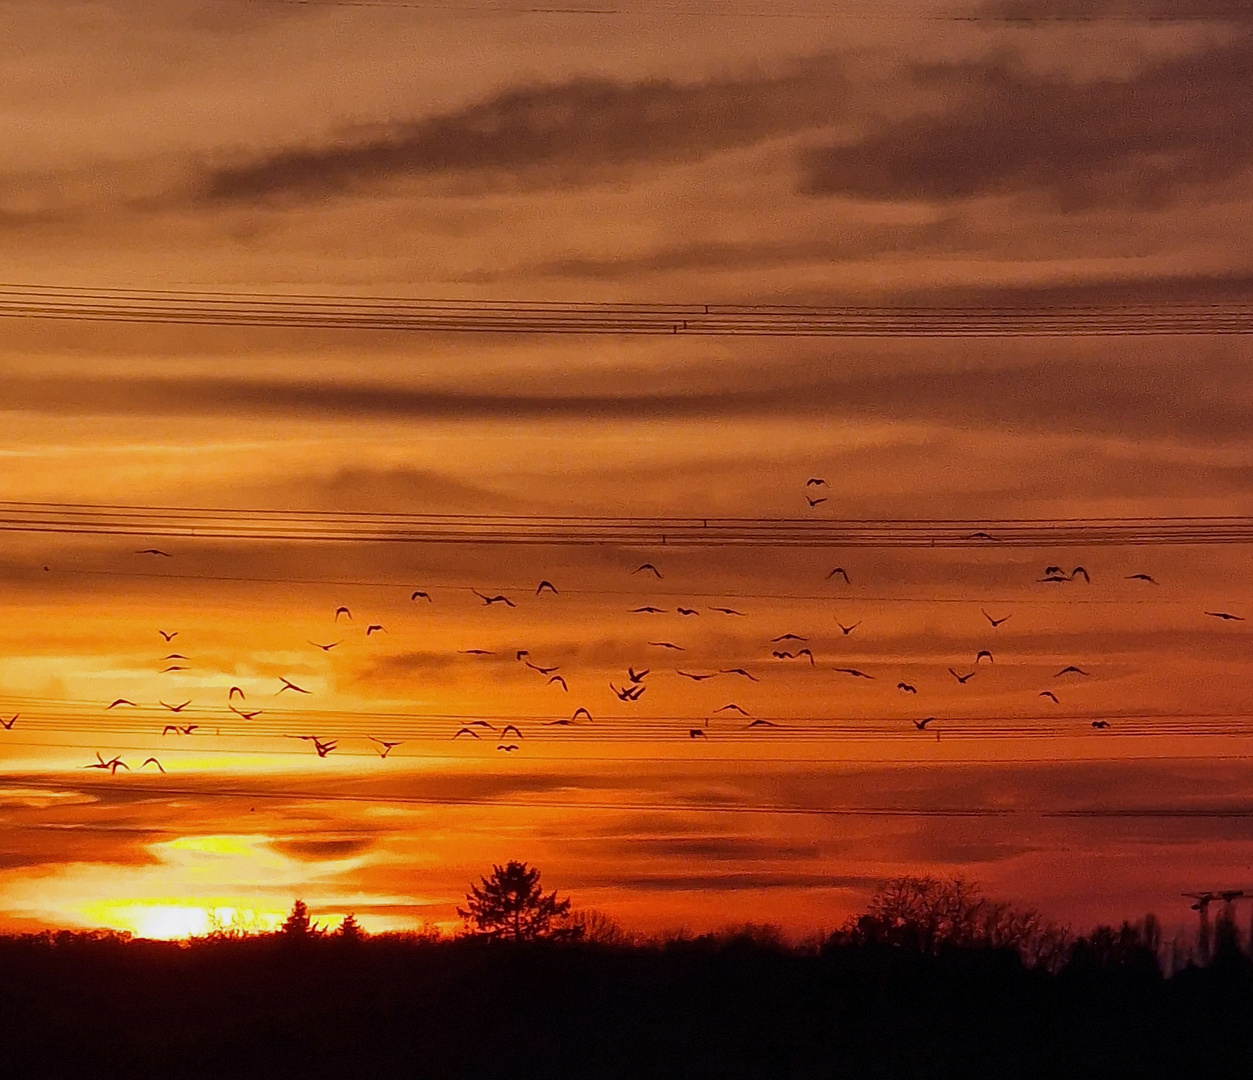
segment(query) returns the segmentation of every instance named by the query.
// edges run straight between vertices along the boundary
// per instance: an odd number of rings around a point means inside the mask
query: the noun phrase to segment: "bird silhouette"
[[[508,607],[513,608],[517,605],[502,594],[498,594],[489,596],[478,591],[473,588],[471,591],[477,596],[484,601],[484,606],[491,606],[498,603],[503,603]]]
[[[178,636],[178,631],[169,632],[162,630],[158,630],[158,632],[166,643],[170,642],[173,638]]]
[[[481,737],[470,727],[463,725],[452,738],[454,740],[462,735],[468,735],[478,740]]]
[[[112,709],[116,707],[126,705],[124,706],[138,707],[134,702],[127,699],[115,699],[106,709]]]
[[[141,769],[149,764],[154,764],[163,775],[166,772],[159,760],[154,757],[148,757],[140,766]]]
[[[316,753],[319,758],[324,758],[336,749],[337,745],[336,741],[328,741],[324,742],[315,737],[311,737]]]
[[[744,617],[746,614],[738,610],[726,607],[713,606],[710,610],[732,616]]]
[[[1110,726],[1109,722],[1102,720],[1097,720],[1092,722],[1091,726],[1095,729],[1108,729]]]
[[[914,720],[913,723],[916,728],[921,731],[926,729],[927,725],[936,719],[933,715],[920,720]]]
[[[574,723],[573,719],[560,718],[555,720],[543,722],[543,726],[569,726]]]
[[[806,495],[806,499],[810,508],[813,508],[828,501],[827,497],[822,497],[814,498]]]
[[[970,535],[969,539],[977,540],[990,541],[998,540],[998,538],[985,531],[976,531]]]
[[[536,589],[536,595],[538,595],[546,588],[555,595],[558,595],[558,591],[554,585],[549,581],[545,579],[539,583]]]
[[[497,746],[496,750],[508,753],[516,751],[521,748],[515,744],[502,744]]]
[[[950,667],[948,671],[959,683],[963,685],[972,678],[973,678],[976,672],[971,672],[964,675],[960,674],[954,669]]]
[[[628,677],[631,683],[639,684],[650,672],[650,669],[646,669],[636,672],[633,666],[628,666]]]
[[[189,670],[186,666],[176,665],[171,665],[159,672],[162,674]]]
[[[652,573],[657,579],[661,579],[662,575],[658,569],[651,563],[645,562],[630,573],[635,574],[646,571]]]
[[[673,643],[667,642],[650,642],[646,643],[651,646],[665,648],[676,651],[686,651],[683,647]]]
[[[635,609],[631,609],[631,613],[665,613],[665,609],[661,609],[654,606],[644,606]]]
[[[770,640],[772,644],[784,641],[798,641],[805,642],[809,639],[791,633],[787,633]]]
[[[716,712],[729,711],[737,712],[746,717],[750,714],[736,703],[730,703],[719,708]]]
[[[1079,667],[1072,665],[1068,665],[1059,671],[1054,677],[1060,677],[1072,673],[1082,676],[1089,676],[1089,673]]]
[[[167,654],[167,656],[163,658],[163,661],[178,660],[188,660],[189,658],[182,654]]]
[[[494,655],[494,651],[481,649],[468,649],[459,651],[461,654],[477,656],[481,656]]]
[[[1046,576],[1038,580],[1044,583],[1066,583],[1071,579],[1064,575],[1046,575]]]
[[[500,733],[502,740],[511,732],[516,735],[519,739],[523,738],[523,735],[519,728],[514,724],[511,723],[504,726]]]
[[[411,595],[411,601],[415,602],[419,599],[424,599],[433,604],[433,599],[429,593],[423,590],[415,590]]]
[[[369,624],[364,635],[367,637],[376,632],[386,632],[385,628],[379,624]]]
[[[1059,700],[1055,694],[1051,691],[1048,690],[1040,692],[1039,696],[1048,698],[1056,704],[1060,704]]]
[[[704,730],[697,728],[689,729],[689,738],[693,739],[700,738],[707,738],[707,734]]]
[[[991,625],[994,628],[998,627],[1012,617],[1012,612],[1011,614],[998,619],[994,618],[985,611],[981,609],[982,613]]]
[[[741,667],[733,669],[722,669],[720,673],[725,674],[741,676],[755,682],[760,682],[757,678],[745,669]]]
[[[1076,566],[1070,573],[1069,577],[1072,581],[1077,576],[1082,576],[1087,583],[1090,583],[1091,579],[1087,570],[1082,566]]]
[[[372,736],[368,736],[369,740],[382,747],[380,754],[380,758],[387,758],[391,750],[397,746],[403,745],[403,741],[396,740],[389,741],[378,739]]]
[[[529,650],[524,649],[516,650],[515,657],[519,661],[523,660],[530,655]]]
[[[351,622],[352,616],[348,607],[344,606],[339,606],[335,612],[334,621],[338,622],[341,614],[346,616]]]
[[[1138,574],[1127,575],[1126,580],[1139,580],[1156,585],[1159,583],[1151,576],[1144,573],[1136,573]]]
[[[787,651],[779,650],[772,650],[771,654],[772,658],[785,659],[790,659],[795,658],[795,654]]]
[[[263,710],[242,711],[231,705],[229,710],[240,716],[245,720],[250,721],[262,713]]]
[[[849,635],[860,625],[860,621],[849,626],[846,626],[837,620],[837,625],[845,636]]]
[[[975,660],[976,666],[980,660],[985,657],[989,660],[989,664],[994,662],[993,655],[990,650],[982,649],[977,654]]]
[[[827,481],[822,478],[811,477],[806,481],[806,486],[827,486]]]
[[[846,584],[850,583],[849,577],[846,571],[843,567],[835,567],[830,571],[826,577],[826,581],[837,575],[841,576],[845,580]]]
[[[691,673],[676,669],[676,674],[690,679],[697,682],[707,680],[716,677],[716,673]]]
[[[283,684],[279,691],[276,691],[276,696],[287,690],[291,690],[303,694],[309,694],[312,692],[300,687],[284,677],[280,677],[280,680]]]
[[[695,609],[679,607],[675,610],[682,616],[691,616],[698,615],[699,611]]]
[[[232,700],[237,693],[241,699],[246,697],[245,692],[238,686],[231,686],[228,695],[228,701]]]
[[[200,726],[194,724],[183,726],[170,724],[164,727],[162,734],[164,736],[172,731],[177,734],[186,736],[191,734]]]
[[[495,730],[494,725],[493,725],[485,720],[479,719],[467,722],[469,727],[482,727],[491,730]]]
[[[124,768],[130,771],[129,767],[120,758],[116,756],[108,761],[104,760],[98,751],[96,752],[97,762],[84,766],[84,768],[101,769],[110,769],[111,775],[115,775],[118,768]]]
[[[903,681],[897,683],[897,689],[907,693],[916,694],[917,692],[916,687]]]
[[[579,707],[572,716],[571,722],[577,721],[580,716],[586,718],[589,722],[593,722],[593,718],[589,710],[585,707]]]
[[[794,658],[799,658],[806,655],[810,660],[811,666],[815,666],[815,660],[814,655],[809,648],[805,647],[800,649],[794,654]]]
[[[747,726],[749,728],[764,726],[776,727],[777,725],[767,720],[758,718],[751,721]]]
[[[169,553],[163,550],[154,548],[149,548],[136,551],[135,554],[145,555],[149,555],[169,558],[172,557]]]
[[[1245,621],[1243,617],[1235,615],[1230,613],[1224,612],[1204,611],[1205,615],[1217,618],[1226,621]]]
[[[642,685],[629,687],[618,688],[611,681],[609,687],[621,701],[630,702],[637,700],[640,695],[647,688]]]
[[[559,675],[554,675],[548,679],[548,684],[551,685],[555,683],[559,684],[564,691],[568,692],[568,686],[565,679]]]
[[[314,646],[325,652],[328,652],[343,642],[337,642],[325,644],[314,642],[309,639],[309,643]]]
[[[1050,565],[1045,568],[1044,572],[1045,576],[1064,576],[1064,572],[1060,566]]]
[[[162,701],[158,702],[173,713],[180,713],[193,702],[189,700],[177,705],[172,705]]]
[[[9,721],[0,720],[0,727],[7,731],[13,729],[14,725],[21,714],[15,714]]]
[[[551,675],[559,670],[559,666],[543,667],[538,666],[527,661],[526,666],[545,676]]]
[[[855,678],[870,679],[875,678],[859,669],[851,668],[838,667],[833,669],[836,673],[843,673]]]

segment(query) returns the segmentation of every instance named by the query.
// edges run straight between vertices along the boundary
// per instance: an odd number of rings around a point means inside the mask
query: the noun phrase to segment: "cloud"
[[[352,836],[346,837],[312,838],[293,838],[273,841],[270,846],[280,853],[305,861],[339,860],[363,853],[375,844],[375,838],[367,836]]]
[[[1067,211],[1099,206],[1161,207],[1197,197],[1246,171],[1253,162],[1253,111],[1247,107],[1247,73],[1253,66],[1253,36],[1241,34],[1236,39],[1209,45],[1187,55],[1147,61],[1131,76],[1104,76],[1087,82],[1030,70],[1017,55],[999,55],[958,63],[914,67],[912,79],[935,96],[935,108],[868,127],[857,136],[803,152],[803,190],[809,194],[880,200],[950,200],[1043,192]]]
[[[686,84],[657,79],[629,83],[584,77],[559,84],[512,88],[457,110],[425,119],[347,133],[335,144],[284,149],[252,160],[213,168],[204,177],[199,197],[206,202],[230,203],[279,196],[318,198],[357,190],[395,179],[469,173],[506,174],[547,185],[581,183],[627,166],[698,159],[711,153],[831,123],[841,116],[845,85],[841,60],[819,56],[784,74]]]

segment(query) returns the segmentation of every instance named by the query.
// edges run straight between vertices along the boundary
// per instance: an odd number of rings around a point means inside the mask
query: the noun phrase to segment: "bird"
[[[325,652],[328,652],[343,642],[337,642],[326,644],[317,643],[309,640],[309,643],[314,646]]]
[[[1228,621],[1245,621],[1243,617],[1225,612],[1220,612],[1204,611],[1205,615]]]
[[[994,628],[998,627],[1012,617],[1012,612],[1011,614],[998,619],[994,618],[985,611],[981,609],[982,613],[991,625]]]
[[[627,687],[620,689],[610,682],[609,687],[619,699],[623,701],[633,701],[637,699],[639,695],[634,693],[635,687]],[[641,692],[646,688],[640,685],[639,689]]]
[[[1127,575],[1126,580],[1139,580],[1156,585],[1159,583],[1151,576],[1144,573],[1136,573],[1138,574]]]
[[[470,727],[463,725],[452,738],[454,740],[464,734],[479,740],[480,736]]]
[[[778,650],[772,650],[771,656],[774,658],[787,659],[795,658],[795,654],[786,651]]]
[[[648,642],[647,644],[651,646],[665,648],[677,651],[685,651],[684,647],[668,642]]]
[[[419,599],[425,599],[429,602],[433,602],[433,600],[429,593],[423,590],[415,590],[411,595],[411,601],[415,602]]]
[[[700,738],[707,738],[707,735],[704,730],[697,728],[689,729],[689,738],[693,739]]]
[[[806,495],[806,499],[810,508],[813,508],[829,500],[826,497],[814,498]]]
[[[104,760],[98,751],[96,752],[97,762],[84,766],[86,768],[108,769],[111,771],[111,775],[115,775],[118,768],[125,768],[130,771],[129,767],[120,758],[116,756],[108,761]]]
[[[284,685],[277,691],[275,696],[289,689],[296,692],[304,694],[309,694],[312,692],[300,687],[284,677],[280,677],[280,680]]]
[[[948,671],[960,684],[964,685],[969,679],[973,678],[976,673],[973,671],[965,675],[960,674],[954,669],[950,667]]]
[[[1076,566],[1071,572],[1069,576],[1070,580],[1074,580],[1075,576],[1082,576],[1087,584],[1091,581],[1089,573],[1083,566]]]
[[[539,583],[536,589],[536,595],[538,595],[546,588],[551,591],[554,595],[558,595],[558,591],[554,585],[549,581],[545,579]]]
[[[835,567],[830,571],[826,577],[826,580],[830,580],[834,576],[839,575],[845,580],[846,584],[850,583],[849,577],[846,571],[843,567]]]
[[[679,607],[675,611],[682,616],[689,616],[698,615],[699,611],[695,609]]]
[[[647,562],[642,564],[630,573],[635,574],[646,571],[651,572],[657,579],[661,579],[662,575],[658,569],[651,562]]]
[[[676,674],[693,680],[699,682],[716,677],[716,673],[691,673],[676,669]]]
[[[1056,704],[1060,704],[1059,700],[1055,694],[1051,691],[1047,690],[1040,692],[1039,696],[1048,698]]]
[[[189,658],[182,654],[169,654],[163,658],[163,661],[178,660],[188,660]]]
[[[15,714],[9,721],[0,720],[0,726],[5,730],[12,730],[20,714]]]
[[[166,725],[162,733],[163,736],[174,730],[175,734],[185,735],[190,735],[200,726],[195,724],[185,725],[186,726],[174,725]]]
[[[154,764],[163,775],[166,771],[156,757],[148,757],[140,766],[141,769],[149,764]]]
[[[860,621],[849,626],[846,626],[837,620],[837,625],[845,636],[849,635],[860,625]]]
[[[853,677],[865,679],[874,679],[872,676],[858,669],[838,667],[833,670],[839,673],[843,673]]]
[[[515,744],[499,744],[496,749],[507,753],[519,750],[519,746]]]
[[[560,675],[554,675],[549,678],[548,683],[550,685],[558,683],[564,691],[568,692],[568,686],[564,678]]]
[[[543,722],[543,726],[569,726],[575,723],[573,719],[560,718],[555,720]]]
[[[170,642],[174,637],[178,636],[178,631],[169,632],[162,630],[158,630],[158,632],[166,643]]]
[[[747,726],[750,728],[764,726],[768,726],[773,727],[777,725],[767,720],[758,718],[751,721]]]
[[[916,687],[903,681],[897,683],[897,689],[907,693],[916,694],[917,692]]]
[[[795,658],[799,658],[802,656],[808,656],[812,667],[815,663],[814,655],[808,647],[799,649],[794,655]]]
[[[1090,674],[1079,667],[1072,665],[1068,665],[1058,672],[1054,677],[1060,677],[1072,673],[1082,676],[1087,676]]]
[[[380,624],[371,624],[367,626],[366,635],[368,638],[372,633],[379,632],[386,632],[385,628]]]
[[[933,722],[936,718],[932,715],[921,720],[917,720],[913,721],[915,727],[921,731],[925,729],[929,723]]]
[[[479,656],[494,655],[493,650],[473,649],[459,650],[460,654]]]
[[[171,705],[163,701],[158,702],[164,707],[175,713],[179,713],[189,706],[192,702],[189,700],[177,705]]]
[[[169,553],[163,550],[154,548],[149,548],[136,551],[135,554],[145,555],[149,555],[169,558],[172,557]]]
[[[1051,565],[1046,567],[1044,572],[1045,576],[1065,576],[1064,572],[1060,566]]]
[[[628,666],[628,676],[631,683],[639,684],[649,673],[651,669],[644,669],[640,672],[636,672],[633,666]]]
[[[982,649],[977,653],[975,661],[976,665],[982,658],[986,657],[990,663],[994,663],[993,655],[990,650]]]
[[[245,692],[238,686],[232,686],[228,693],[228,701],[232,700],[237,692],[241,699],[246,697]]]
[[[1066,583],[1071,579],[1064,575],[1046,575],[1046,576],[1038,580],[1044,583]]]
[[[352,616],[348,607],[344,606],[339,606],[335,612],[334,621],[338,622],[340,614],[345,615],[351,622]]]
[[[594,720],[589,710],[585,707],[579,707],[574,713],[571,719],[571,722],[577,721],[580,716],[585,717],[590,723]]]
[[[969,538],[977,540],[992,541],[998,540],[998,538],[985,531],[977,531],[971,534]]]
[[[337,743],[334,741],[321,742],[318,738],[314,737],[312,739],[315,750],[319,758],[325,758],[328,754],[336,749]]]
[[[720,673],[725,674],[741,676],[755,682],[759,681],[756,677],[746,670],[741,667],[733,669],[722,669]]]
[[[502,594],[498,594],[491,596],[482,593],[477,590],[473,589],[471,591],[477,596],[484,601],[484,606],[491,606],[498,603],[503,603],[508,607],[513,608],[517,605]]]
[[[523,735],[519,728],[514,724],[511,723],[506,725],[502,728],[500,733],[503,740],[510,732],[516,735],[519,739],[523,738]]]
[[[545,667],[541,667],[533,664],[527,661],[526,666],[545,676],[551,675],[559,670],[559,666]]]
[[[262,710],[255,710],[246,712],[237,709],[232,705],[229,709],[244,719],[250,721],[261,714]]]
[[[402,745],[404,741],[386,741],[368,735],[368,739],[382,747],[380,754],[380,758],[386,758],[392,749],[397,746]]]
[[[1097,720],[1092,722],[1091,726],[1095,729],[1106,729],[1110,727],[1109,721]]]
[[[649,605],[630,610],[633,613],[665,613],[665,609],[661,609],[657,607]]]
[[[519,661],[523,660],[530,655],[529,650],[524,649],[516,650],[515,657]]]
[[[124,706],[138,707],[134,702],[127,699],[117,699],[109,705],[106,709],[112,709],[116,707],[126,705]]]
[[[806,486],[828,486],[826,480],[822,478],[811,477],[806,481]]]
[[[713,606],[710,610],[732,616],[737,616],[744,617],[745,613],[735,609],[725,607]]]
[[[744,709],[737,704],[733,703],[729,703],[716,710],[716,712],[729,711],[735,711],[746,717],[749,715]]]
[[[796,641],[807,642],[808,639],[791,633],[787,633],[770,640],[772,644],[792,640]]]
[[[161,670],[161,674],[167,673],[183,671],[189,670],[186,666],[175,665],[171,665],[166,668]]]
[[[468,722],[468,726],[472,728],[475,727],[482,727],[491,730],[495,730],[494,725],[493,725],[485,720],[479,719]]]

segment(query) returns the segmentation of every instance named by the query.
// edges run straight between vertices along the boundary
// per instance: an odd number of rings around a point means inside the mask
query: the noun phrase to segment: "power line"
[[[1245,544],[1253,542],[1253,517],[1162,517],[1035,520],[868,520],[748,518],[656,518],[547,516],[378,514],[338,512],[219,509],[47,503],[1,502],[0,531],[16,532],[226,540],[339,542],[551,545],[613,545],[657,547],[705,547],[966,548],[1153,546],[1188,544]]]
[[[0,283],[0,317],[124,323],[445,333],[806,337],[926,337],[1125,336],[1196,334],[1231,335],[1253,333],[1253,306],[1246,304],[1178,304],[1032,307],[814,306],[690,304],[617,304],[233,293],[69,287]]]

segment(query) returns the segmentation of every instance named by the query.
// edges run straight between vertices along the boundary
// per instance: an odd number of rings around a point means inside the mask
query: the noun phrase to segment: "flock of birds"
[[[464,722],[450,738],[480,740],[490,733],[500,753],[516,753],[526,736],[516,722],[508,722],[498,727],[485,718]],[[815,668],[819,661],[804,635],[787,631],[768,641],[771,661],[799,661]],[[609,679],[609,689],[618,701],[632,706],[645,696],[652,667],[631,663],[622,679]],[[568,694],[570,687],[559,666],[535,663],[528,649],[514,649],[515,660],[545,680],[545,684]],[[757,682],[761,679],[746,667],[734,666],[704,671],[675,667],[674,675],[699,684],[722,676]],[[1068,570],[1050,564],[1036,581],[1049,587],[1091,583],[1092,577],[1082,564]],[[160,735],[182,737],[193,735],[202,726],[175,719],[194,703],[190,700],[169,703],[162,698],[158,703],[172,715]],[[227,710],[244,721],[252,721],[265,711],[249,699],[242,685],[230,685],[226,697]],[[948,674],[962,687],[975,679],[982,665],[996,663],[992,649],[983,646],[964,669],[948,666]],[[316,734],[285,734],[287,738],[307,743],[319,759],[324,759],[338,748],[340,739]],[[712,714],[731,714],[745,720],[748,729],[778,726],[771,720],[753,717],[737,702],[728,702]],[[160,658],[159,676],[189,671],[190,657],[177,649]],[[96,759],[82,768],[106,771],[112,776],[131,767],[118,755],[106,758],[97,750]],[[544,721],[545,725],[566,727],[595,721],[587,706],[579,706],[570,717]],[[517,608],[517,602],[506,594],[470,590],[487,607]],[[279,676],[275,697],[285,694],[311,696],[314,692],[285,676]],[[365,737],[382,760],[405,740]],[[1075,664],[1064,664],[1053,679],[1088,679],[1091,673]],[[858,667],[836,666],[830,670],[853,680],[874,680],[876,676]],[[663,574],[653,562],[643,562],[629,573],[661,581]],[[670,609],[648,603],[629,609],[630,614],[644,616],[668,614]],[[996,615],[981,609],[992,633],[1012,618],[1012,612]],[[669,640],[649,640],[647,646],[668,652],[685,652],[685,646]],[[707,611],[729,618],[744,618],[746,613],[730,606],[710,605]],[[559,588],[546,578],[536,585],[534,596],[560,596]],[[353,612],[344,604],[334,610],[332,624],[353,623]],[[1223,621],[1243,622],[1245,617],[1226,611],[1205,610],[1204,615]],[[410,596],[411,603],[436,603],[430,589],[414,589]],[[345,643],[339,640],[308,641],[309,645],[327,654]],[[826,575],[827,582],[837,578],[849,585],[852,579],[844,566],[834,566]],[[895,683],[896,692],[917,697],[918,686],[901,678]],[[1125,575],[1126,579],[1157,587],[1158,581],[1147,572]],[[368,622],[363,630],[365,639],[388,632],[381,623]],[[854,634],[862,624],[861,620],[847,624],[835,620],[843,638]],[[139,708],[135,700],[117,697],[105,709]],[[135,554],[156,558],[173,558],[169,552],[158,548],[145,548]],[[702,727],[689,727],[689,739],[708,739],[708,717]],[[933,715],[911,721],[919,732],[927,731],[937,720]],[[464,656],[495,656],[498,650],[474,648],[459,650]],[[164,764],[154,755],[147,757],[138,768],[153,767],[165,774]],[[682,618],[699,617],[699,608],[678,606],[673,611]],[[1051,687],[1038,690],[1038,696],[1060,706],[1059,696]],[[171,646],[179,631],[160,629],[156,631],[167,646]],[[815,476],[806,482],[807,491],[826,487],[826,481]],[[20,716],[0,721],[0,728],[12,730]],[[1109,729],[1109,720],[1092,720],[1092,729]],[[812,508],[825,500],[806,494]],[[938,742],[940,730],[932,729]]]

